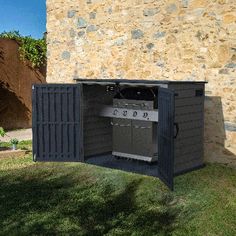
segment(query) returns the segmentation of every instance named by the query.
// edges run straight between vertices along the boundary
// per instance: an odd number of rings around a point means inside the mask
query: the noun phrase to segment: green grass
[[[21,141],[17,144],[17,148],[29,151],[32,151],[32,142],[31,140],[27,140],[25,141]],[[10,147],[13,145],[9,142],[1,142],[0,145],[1,145],[0,147]]]
[[[208,164],[205,168],[175,178],[175,192],[169,192],[161,182],[156,178],[144,176],[77,163],[32,163],[31,153],[22,158],[8,158],[0,159],[0,235],[89,235],[93,236],[100,235],[148,235],[236,235],[236,170],[216,164]],[[23,147],[30,149],[30,142],[19,144]]]

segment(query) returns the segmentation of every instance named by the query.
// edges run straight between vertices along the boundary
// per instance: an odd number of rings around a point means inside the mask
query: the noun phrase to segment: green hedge
[[[39,39],[35,39],[30,36],[23,36],[18,32],[20,31],[10,31],[8,32],[3,32],[0,34],[0,38],[4,38],[11,39],[18,41],[20,44],[19,51],[21,60],[25,61],[26,60],[30,61],[31,62],[33,67],[39,67],[46,64],[46,42],[45,38]]]

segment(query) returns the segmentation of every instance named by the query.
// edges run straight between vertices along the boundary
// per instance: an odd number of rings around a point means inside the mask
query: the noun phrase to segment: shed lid
[[[185,84],[183,83],[191,84],[208,83],[205,81],[180,81],[162,80],[140,80],[122,79],[89,79],[75,78],[74,80],[79,83],[88,84],[134,84],[145,85],[149,85],[168,84]]]

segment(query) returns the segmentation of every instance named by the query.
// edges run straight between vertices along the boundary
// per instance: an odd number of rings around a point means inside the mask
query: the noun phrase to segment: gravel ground
[[[16,138],[20,141],[25,140],[31,140],[32,138],[32,130],[31,128],[29,129],[22,129],[18,130],[10,131],[6,133],[5,137],[0,137],[0,140],[3,142],[9,142],[12,138]]]

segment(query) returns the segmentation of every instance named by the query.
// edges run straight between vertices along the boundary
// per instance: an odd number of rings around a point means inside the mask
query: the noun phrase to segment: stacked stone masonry
[[[236,21],[236,0],[230,0],[141,0],[47,0],[47,27],[48,55],[47,82],[56,83],[73,82],[73,78],[115,78],[138,79],[183,80],[204,80],[208,82],[206,86],[205,119],[205,160],[236,164]]]

